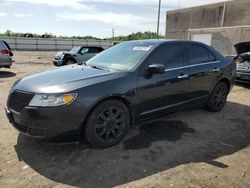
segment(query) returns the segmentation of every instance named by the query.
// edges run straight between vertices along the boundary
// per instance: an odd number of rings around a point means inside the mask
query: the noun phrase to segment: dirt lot
[[[93,149],[85,143],[78,145],[50,145],[42,144],[18,134],[10,125],[5,116],[3,108],[6,104],[8,92],[14,81],[23,76],[49,69],[53,67],[51,62],[54,52],[15,52],[15,62],[11,70],[7,69],[0,69],[0,187],[67,187],[71,186],[82,187],[110,187],[114,186],[129,187],[227,187],[250,187],[250,88],[245,85],[235,86],[228,99],[228,103],[220,113],[211,113],[199,108],[177,112],[136,126],[132,128],[125,140],[117,146],[103,150]]]

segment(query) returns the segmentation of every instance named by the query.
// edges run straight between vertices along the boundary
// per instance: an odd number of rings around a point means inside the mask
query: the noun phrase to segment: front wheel
[[[128,131],[130,124],[130,115],[127,106],[121,102],[117,100],[108,100],[101,103],[96,107],[92,111],[87,120],[85,130],[85,135],[88,142],[93,146],[99,148],[105,148],[110,147],[118,143],[124,138]]]
[[[213,112],[217,112],[221,110],[225,105],[229,91],[229,89],[226,83],[224,82],[219,82],[215,87],[211,94],[210,93],[209,99],[206,105],[206,109],[209,111]]]
[[[75,64],[76,62],[72,59],[68,59],[64,61],[66,62],[63,64],[68,65]]]

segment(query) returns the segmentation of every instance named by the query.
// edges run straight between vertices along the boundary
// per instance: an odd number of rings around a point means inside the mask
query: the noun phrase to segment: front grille
[[[8,104],[7,104],[9,109],[11,109],[17,112],[21,112],[22,111],[24,107],[28,106],[29,103],[34,95],[35,94],[29,93],[18,91],[14,91],[11,95],[8,100]]]

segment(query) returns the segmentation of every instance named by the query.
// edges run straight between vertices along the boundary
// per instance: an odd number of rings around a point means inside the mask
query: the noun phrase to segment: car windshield
[[[143,58],[153,49],[153,45],[143,45],[141,42],[140,44],[131,42],[133,43],[122,43],[118,45],[112,47],[104,51],[98,55],[86,62],[86,65],[91,66],[93,66],[106,69],[112,69],[120,71],[128,71],[132,69],[138,65]]]
[[[79,46],[77,47],[73,47],[69,52],[73,54],[74,54],[78,53],[81,47]]]

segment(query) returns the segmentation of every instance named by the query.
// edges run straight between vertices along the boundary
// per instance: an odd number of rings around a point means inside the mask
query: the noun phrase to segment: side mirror
[[[165,65],[159,64],[151,64],[153,65],[149,65],[147,70],[151,75],[154,74],[161,74],[165,73]]]

